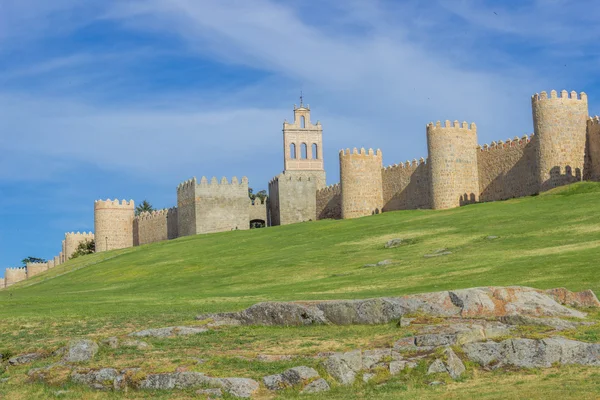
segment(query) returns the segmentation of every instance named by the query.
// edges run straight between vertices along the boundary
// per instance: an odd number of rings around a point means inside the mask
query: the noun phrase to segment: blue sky
[[[253,189],[266,189],[268,180],[283,170],[281,123],[292,118],[292,109],[302,89],[316,119],[324,126],[324,154],[329,185],[339,180],[337,152],[341,147],[381,147],[385,165],[426,156],[425,126],[428,121],[451,119],[477,122],[480,144],[532,132],[530,97],[534,92],[565,89],[588,92],[591,114],[600,113],[600,49],[598,45],[600,4],[595,0],[511,0],[502,1],[436,0],[350,0],[280,1],[258,0],[0,0],[0,274],[27,256],[50,258],[58,253],[65,231],[93,231],[93,201],[100,198],[147,199],[158,208],[176,205],[176,184],[193,176],[248,176]]]

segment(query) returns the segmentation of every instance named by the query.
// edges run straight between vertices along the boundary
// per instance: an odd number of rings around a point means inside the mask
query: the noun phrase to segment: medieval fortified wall
[[[28,264],[26,268],[9,268],[0,283],[0,289],[44,272],[69,260],[80,242],[95,238],[97,252],[125,248],[197,234],[249,229],[251,223],[262,222],[266,227],[322,219],[356,218],[395,210],[422,209],[446,209],[472,203],[502,200],[536,194],[558,186],[584,180],[600,181],[600,117],[589,117],[586,93],[553,91],[533,95],[531,99],[534,133],[482,145],[477,145],[477,128],[475,123],[445,121],[427,124],[425,131],[429,157],[383,167],[383,156],[381,150],[347,149],[339,152],[340,182],[327,187],[323,155],[323,129],[320,122],[312,123],[309,105],[294,106],[294,121],[283,123],[283,171],[269,182],[269,196],[266,202],[248,199],[248,178],[236,179],[188,180],[177,186],[177,207],[134,216],[134,201],[99,200],[94,203],[95,233],[66,233],[58,256],[44,264]]]

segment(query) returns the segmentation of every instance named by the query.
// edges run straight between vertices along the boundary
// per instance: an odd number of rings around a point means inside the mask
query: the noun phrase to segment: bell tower
[[[302,95],[300,98],[300,107],[294,106],[294,119],[292,123],[284,121],[283,126],[284,160],[284,172],[293,171],[303,171],[315,177],[318,189],[325,187],[325,175],[323,158],[322,139],[322,127],[319,121],[313,124],[310,115],[310,109],[309,105],[304,106]]]

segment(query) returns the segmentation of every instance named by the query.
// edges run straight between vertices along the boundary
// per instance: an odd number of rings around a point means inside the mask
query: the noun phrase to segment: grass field
[[[14,354],[43,349],[51,351],[75,337],[103,338],[122,335],[145,328],[199,323],[193,319],[198,313],[237,310],[261,301],[278,300],[364,298],[493,285],[522,285],[540,288],[565,287],[571,290],[591,289],[600,294],[600,183],[581,183],[537,196],[494,203],[479,204],[446,211],[421,210],[394,212],[353,220],[311,222],[287,226],[182,238],[171,241],[82,257],[0,292],[0,352]],[[258,353],[310,355],[325,351],[388,346],[397,338],[409,333],[393,325],[375,326],[286,328],[242,327],[222,329],[195,338],[153,339],[151,351],[103,349],[90,366],[141,366],[149,372],[170,371],[183,367],[220,376],[261,377],[300,363],[294,362],[259,363],[249,359]],[[387,386],[361,385],[354,388],[335,388],[325,398],[524,398],[541,398],[550,396],[600,398],[600,370],[573,368],[505,373],[471,370],[469,379],[439,388],[428,387],[421,373],[393,378]],[[26,383],[27,366],[0,372],[0,378],[9,377],[8,383],[0,384],[0,395],[26,399],[50,397],[64,383],[57,377],[57,387]],[[137,392],[124,394],[98,393],[79,387],[70,387],[65,398],[111,398],[121,396],[140,398],[151,394]],[[566,335],[589,341],[600,341],[599,324]],[[385,241],[400,237],[409,243],[395,249],[384,249]],[[423,256],[444,247],[453,254],[429,259]],[[360,268],[387,258],[395,262],[387,267]],[[162,393],[163,398],[184,398],[194,392]],[[198,365],[193,358],[204,358],[208,362]],[[313,358],[303,364],[319,366]],[[280,396],[291,397],[298,395],[290,392]],[[600,322],[600,314],[591,317]]]

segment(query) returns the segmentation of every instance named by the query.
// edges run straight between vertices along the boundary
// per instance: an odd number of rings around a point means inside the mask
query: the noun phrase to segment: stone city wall
[[[254,221],[259,220],[264,221],[266,225],[268,223],[267,206],[268,201],[266,198],[263,203],[259,198],[256,198],[253,204],[251,200],[248,207],[249,209],[249,221]]]
[[[30,278],[40,274],[47,271],[49,269],[47,261],[46,263],[27,263],[26,266],[26,272],[27,278]]]
[[[133,200],[129,201],[123,200],[120,203],[116,198],[114,201],[108,200],[104,201],[100,200],[95,201],[94,208],[95,238],[96,252],[133,247],[133,228],[134,210],[135,206]]]
[[[50,259],[49,261],[48,259],[48,269],[51,269],[55,267],[54,259]]]
[[[342,219],[341,200],[341,188],[340,184],[334,184],[317,191],[316,198],[316,209],[317,219]]]
[[[316,199],[317,187],[324,178],[326,172],[322,171],[285,171],[269,182],[269,205],[271,209],[271,221],[272,225],[283,225],[300,222],[308,221],[316,219]]]
[[[66,240],[63,239],[61,243],[61,251],[59,254],[59,255],[61,259],[61,263],[63,263],[67,261],[66,254]]]
[[[587,165],[586,178],[595,181],[600,181],[600,117],[596,116],[589,119],[587,123]]]
[[[5,278],[0,278],[0,289],[6,288],[5,287]]]
[[[64,255],[66,260],[71,259],[73,255],[76,251],[80,243],[90,240],[94,240],[94,234],[91,232],[87,233],[85,232],[81,233],[81,232],[71,232],[65,234],[65,251]]]
[[[544,191],[554,187],[582,180],[584,167],[587,132],[588,108],[587,95],[582,92],[579,97],[574,91],[569,94],[566,90],[562,91],[559,97],[556,91],[552,90],[549,98],[546,92],[533,95],[531,100],[535,135],[537,142],[537,154],[538,180],[539,190]]]
[[[242,176],[241,182],[235,177],[233,177],[230,184],[224,176],[219,183],[215,177],[213,177],[210,184],[204,176],[198,185],[196,185],[195,194],[196,234],[210,233],[234,230],[246,230],[250,228],[249,223],[249,214],[248,179]]]
[[[196,235],[196,223],[195,202],[197,181],[195,177],[178,185],[177,190],[177,204],[178,216],[177,220],[178,230],[178,234],[180,237],[192,235]]]
[[[460,123],[455,120],[453,124],[447,120],[443,127],[439,121],[435,124],[431,123],[427,125],[427,138],[432,201],[430,206],[434,209],[448,209],[478,201],[479,188],[477,160],[477,130],[475,124]]]
[[[339,155],[340,163],[340,179],[342,195],[341,200],[342,217],[345,219],[377,214],[381,212],[383,208],[382,169],[382,154],[380,150],[374,151],[370,148],[367,152],[363,147],[359,152],[355,147],[352,152],[348,149],[340,151]]]
[[[60,260],[60,256],[55,256],[54,259],[54,266],[59,266],[61,264]]]
[[[422,157],[418,162],[415,158],[412,162],[407,161],[403,164],[396,164],[382,169],[383,203],[383,212],[398,210],[421,209],[431,208],[430,189],[430,181],[428,165]]]
[[[11,286],[16,283],[27,279],[27,272],[26,268],[7,268],[5,271],[5,286],[7,287]]]
[[[478,155],[479,182],[480,188],[480,202],[503,200],[518,197],[533,195],[538,192],[536,168],[536,144],[534,135],[529,136],[525,135],[521,138],[516,137],[505,141],[493,142],[489,145],[485,144],[479,148]]]
[[[144,212],[134,218],[134,245],[136,246],[172,239],[177,237],[177,208],[172,208],[150,212]]]

